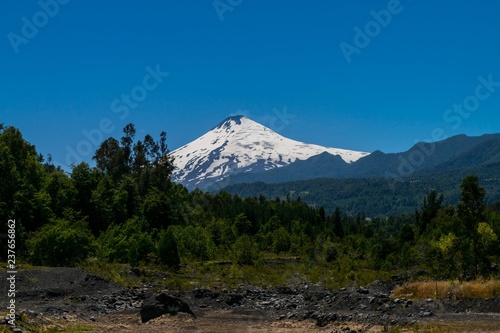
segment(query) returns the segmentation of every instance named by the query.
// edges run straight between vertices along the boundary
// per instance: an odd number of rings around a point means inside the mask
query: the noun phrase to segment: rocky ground
[[[167,291],[167,294],[185,302],[196,316],[180,312],[175,316],[167,315],[142,323],[140,313],[141,309],[157,295],[158,291],[151,285],[129,288],[123,288],[77,268],[40,268],[21,271],[16,275],[16,310],[25,312],[32,321],[52,325],[64,323],[84,323],[92,328],[94,332],[276,332],[284,333],[305,332],[381,332],[384,328],[407,327],[429,323],[454,323],[457,327],[468,328],[463,332],[500,332],[500,298],[459,300],[454,299],[413,301],[405,299],[391,299],[391,292],[399,282],[374,282],[369,286],[330,292],[319,286],[306,283],[294,286],[269,289],[263,289],[242,285],[236,290],[217,290],[197,289],[190,292]],[[6,296],[9,285],[4,272],[0,277],[0,291]],[[0,307],[5,310],[9,300],[4,296],[0,300]]]

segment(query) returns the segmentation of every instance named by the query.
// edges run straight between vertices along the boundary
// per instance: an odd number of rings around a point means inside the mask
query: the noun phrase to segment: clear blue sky
[[[405,151],[417,141],[430,139],[434,129],[441,128],[444,137],[462,133],[473,135],[500,132],[500,83],[485,87],[478,78],[500,82],[500,1],[438,1],[411,0],[371,1],[309,0],[305,1],[221,0],[214,4],[214,0],[154,1],[126,1],[62,0],[57,9],[53,0],[41,0],[48,4],[44,10],[37,1],[9,1],[0,3],[0,78],[0,122],[20,128],[23,134],[43,154],[53,154],[54,160],[65,166],[69,148],[86,152],[84,130],[95,134],[102,119],[110,119],[107,125],[116,129],[103,135],[120,137],[123,126],[130,122],[136,123],[140,137],[149,132],[157,139],[162,129],[167,132],[169,146],[172,150],[198,137],[228,116],[241,113],[274,128],[287,137],[316,144],[371,152],[377,149],[387,152]],[[147,74],[158,66],[161,72],[170,73],[158,83]],[[473,112],[447,110],[465,102]],[[273,110],[283,111],[284,107],[291,116],[282,122]],[[128,107],[121,98],[134,92],[138,102],[131,100]],[[81,158],[90,162],[92,154],[88,153]],[[373,36],[356,36],[359,30],[366,34]],[[380,16],[377,24],[373,13]]]

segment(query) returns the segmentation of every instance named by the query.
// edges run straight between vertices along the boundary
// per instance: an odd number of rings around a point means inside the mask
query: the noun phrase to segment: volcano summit
[[[251,172],[260,172],[286,166],[298,160],[304,160],[322,153],[327,152],[333,155],[339,155],[346,163],[351,163],[368,154],[368,153],[336,148],[325,147],[301,142],[286,138],[267,127],[243,116],[234,116],[226,119],[214,128],[197,139],[173,151],[172,155],[175,159],[174,163],[175,167],[173,180],[184,185],[189,189],[193,189],[197,187],[201,189],[207,189],[228,177],[235,174]]]

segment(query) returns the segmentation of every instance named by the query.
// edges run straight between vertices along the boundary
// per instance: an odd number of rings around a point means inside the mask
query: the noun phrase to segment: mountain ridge
[[[282,168],[261,173],[234,175],[227,181],[227,185],[256,182],[275,183],[308,180],[318,178],[405,178],[415,176],[430,175],[437,172],[455,172],[476,169],[489,164],[500,163],[500,134],[486,134],[479,136],[469,136],[462,134],[436,142],[419,142],[406,151],[398,153],[387,153],[377,150],[349,164],[327,156],[322,156],[322,163],[318,163],[318,155],[303,161],[298,161]]]

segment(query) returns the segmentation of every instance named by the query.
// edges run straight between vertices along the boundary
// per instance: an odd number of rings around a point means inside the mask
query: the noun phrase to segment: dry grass
[[[463,298],[492,298],[500,295],[500,280],[476,280],[461,283],[454,281],[437,281],[411,282],[395,289],[393,296],[395,298],[399,298],[403,297],[411,299],[442,298],[455,296],[460,299]]]
[[[492,322],[445,322],[433,322],[431,323],[420,323],[410,327],[400,328],[402,327],[393,327],[381,332],[394,333],[451,333],[449,332],[458,333],[483,333],[487,332],[492,333],[496,333],[500,332],[500,330],[498,327],[498,323]]]

